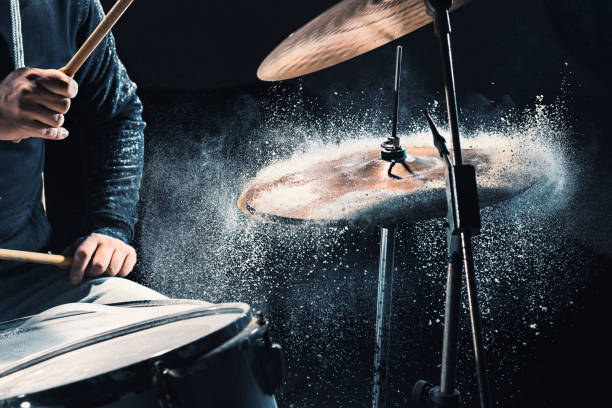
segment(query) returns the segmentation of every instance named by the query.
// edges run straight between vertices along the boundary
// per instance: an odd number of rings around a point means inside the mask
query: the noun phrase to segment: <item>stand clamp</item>
[[[449,233],[455,235],[468,232],[471,236],[480,235],[481,223],[479,208],[475,170],[474,166],[470,165],[453,165],[450,160],[450,154],[446,146],[446,142],[443,136],[441,136],[431,118],[425,109],[423,112],[427,120],[433,135],[434,144],[440,155],[445,161],[447,167],[446,182],[447,214],[446,218],[448,223]]]
[[[381,159],[391,163],[388,169],[387,173],[389,177],[396,179],[402,178],[396,175],[392,174],[392,170],[397,163],[401,163],[408,172],[412,175],[415,173],[411,169],[406,162],[407,155],[406,150],[399,146],[395,147],[393,144],[395,139],[391,138],[381,144]],[[398,140],[400,139],[396,138]]]

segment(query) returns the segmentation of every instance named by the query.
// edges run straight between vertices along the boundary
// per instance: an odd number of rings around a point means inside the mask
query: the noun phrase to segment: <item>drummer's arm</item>
[[[125,276],[132,270],[136,262],[136,252],[129,244],[133,237],[137,214],[136,207],[139,197],[143,165],[145,124],[142,120],[142,105],[135,92],[136,88],[117,56],[113,36],[109,35],[93,53],[75,78],[80,85],[79,97],[74,100],[74,113],[86,126],[87,131],[83,136],[82,150],[87,168],[83,169],[86,175],[87,216],[85,230],[89,235],[74,245],[75,250],[71,276],[74,283],[79,282],[83,276]],[[89,7],[82,17],[77,36],[77,44],[82,43],[86,37],[97,25],[103,17],[99,0],[89,0]]]

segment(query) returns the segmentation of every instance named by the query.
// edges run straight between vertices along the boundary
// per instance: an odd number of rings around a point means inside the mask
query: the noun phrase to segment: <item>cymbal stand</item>
[[[389,365],[389,348],[391,329],[392,295],[395,249],[395,238],[397,231],[397,224],[381,227],[380,232],[381,236],[380,245],[379,272],[377,295],[376,325],[373,386],[372,393],[372,408],[386,408]],[[407,155],[405,149],[401,148],[397,134],[399,103],[399,90],[401,71],[402,47],[398,45],[396,53],[392,134],[386,141],[381,144],[381,159],[391,163],[387,173],[391,178],[400,179],[400,177],[392,174],[392,170],[396,163],[402,163],[409,173],[413,173],[405,162]]]
[[[392,305],[392,291],[395,254],[395,239],[397,231],[397,224],[394,225],[381,227],[381,236],[377,298],[375,350],[374,355],[374,373],[372,399],[372,408],[383,408],[387,406],[387,397],[389,365],[389,350],[391,327]]]
[[[391,330],[392,292],[395,251],[395,238],[397,231],[397,224],[381,227],[381,235],[377,300],[375,349],[374,358],[374,373],[372,397],[372,408],[387,407],[387,396],[389,365],[389,347]],[[413,172],[405,161],[407,157],[406,151],[400,145],[400,139],[397,135],[397,131],[399,107],[399,91],[401,72],[402,47],[398,45],[396,53],[392,134],[386,141],[381,144],[381,159],[391,163],[387,173],[391,178],[400,179],[400,177],[392,174],[392,170],[396,163],[401,163],[410,174],[414,176]]]
[[[406,162],[407,154],[405,150],[400,145],[400,139],[397,135],[397,131],[399,107],[399,92],[401,72],[402,47],[397,45],[395,77],[394,86],[394,101],[392,127],[392,134],[386,141],[381,144],[381,159],[391,163],[387,173],[390,178],[400,179],[399,176],[392,174],[392,169],[397,163],[401,163],[408,172],[412,175],[415,175]]]
[[[488,377],[484,349],[482,343],[482,335],[473,258],[471,237],[480,233],[480,218],[476,185],[475,169],[472,165],[463,165],[459,136],[457,107],[450,37],[451,31],[449,13],[453,0],[424,0],[428,13],[434,17],[434,26],[440,45],[448,118],[452,139],[454,163],[452,163],[444,138],[438,133],[430,117],[425,113],[434,138],[434,144],[445,161],[447,168],[446,178],[448,247],[449,256],[442,358],[440,386],[435,386],[423,380],[417,382],[413,390],[413,398],[424,405],[444,408],[461,406],[461,396],[456,387],[456,371],[459,319],[461,300],[461,269],[462,263],[465,274],[479,393],[480,407],[487,408],[491,406]]]

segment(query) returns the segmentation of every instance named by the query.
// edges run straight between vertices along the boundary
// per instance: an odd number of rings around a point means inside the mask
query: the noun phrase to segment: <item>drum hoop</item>
[[[191,304],[201,306],[211,305],[211,303],[193,299],[156,299],[154,300],[146,300],[130,301],[110,303],[103,303],[102,306],[127,307],[131,308],[144,307],[154,307]],[[16,328],[17,325],[30,319],[37,315],[29,315],[27,316],[21,317],[2,322],[0,324],[0,331],[4,330],[7,328]],[[70,315],[63,315],[56,317],[51,317],[44,320],[47,321],[64,318],[64,317],[95,313],[91,311],[76,311]]]
[[[94,335],[89,336],[64,345],[58,346],[52,348],[17,361],[0,372],[0,379],[17,372],[76,350],[105,341],[160,326],[185,320],[213,315],[226,314],[240,314],[246,316],[250,314],[250,310],[245,313],[244,309],[237,306],[231,307],[219,305],[218,307],[208,306],[200,308],[187,312],[181,312],[161,317],[157,317],[140,322],[124,326]]]
[[[249,323],[233,337],[219,346],[199,356],[195,359],[181,362],[177,364],[166,363],[166,366],[169,370],[169,375],[173,377],[180,377],[185,375],[189,375],[215,363],[216,359],[220,358],[230,351],[235,349],[239,344],[247,344],[253,348],[255,338],[263,338],[269,330],[268,323],[262,324],[255,319],[251,319]]]
[[[148,307],[157,307],[179,305],[188,305],[207,306],[212,308],[213,304],[208,302],[192,299],[154,299],[152,300],[143,300],[129,301],[110,303],[105,303],[104,306],[125,307],[131,308]]]

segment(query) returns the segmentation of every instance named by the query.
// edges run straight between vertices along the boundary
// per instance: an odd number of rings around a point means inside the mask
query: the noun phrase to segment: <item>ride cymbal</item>
[[[264,60],[257,71],[257,75],[261,80],[270,81],[284,80],[311,73],[337,64],[365,53],[403,36],[431,22],[433,17],[428,16],[424,0],[345,0],[331,8],[292,34],[273,50]],[[469,2],[471,0],[455,0],[451,11]]]

